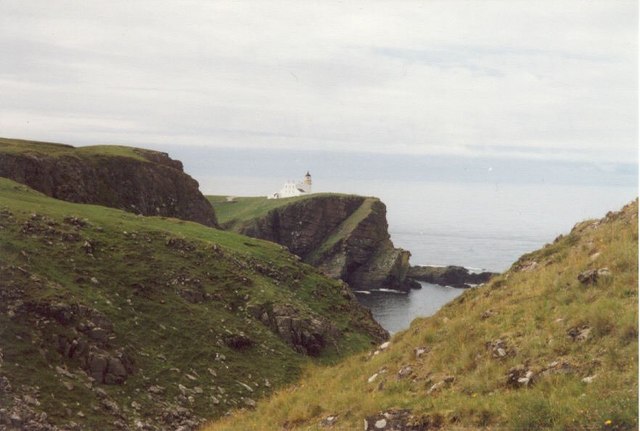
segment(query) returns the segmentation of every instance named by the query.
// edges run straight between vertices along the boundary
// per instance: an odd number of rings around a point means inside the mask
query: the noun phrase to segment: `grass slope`
[[[0,178],[0,330],[0,378],[8,378],[13,388],[37,396],[40,407],[54,424],[64,425],[74,421],[86,429],[110,429],[115,426],[112,414],[95,391],[101,386],[125,418],[153,418],[178,405],[185,405],[201,417],[215,418],[251,398],[257,398],[296,378],[310,359],[298,353],[250,314],[251,307],[275,303],[297,309],[301,316],[323,316],[330,319],[341,335],[333,346],[324,350],[318,361],[326,363],[370,345],[367,312],[354,304],[340,282],[330,280],[275,244],[209,228],[196,223],[160,217],[142,217],[106,207],[76,204],[55,200],[9,180]],[[136,370],[123,385],[100,385],[91,382],[75,360],[62,357],[57,344],[60,337],[80,337],[77,329],[48,318],[36,318],[24,308],[38,309],[43,304],[89,307],[113,322],[113,333],[106,345],[127,351],[134,361]],[[239,334],[248,337],[254,344],[240,350],[228,346],[226,337]],[[3,408],[10,408],[15,400],[0,399]],[[147,392],[152,385],[162,386],[162,393]],[[71,372],[71,376],[54,371],[58,365]]]
[[[27,154],[34,155],[43,154],[51,157],[72,156],[85,158],[98,156],[121,157],[125,157],[147,162],[149,161],[136,152],[135,148],[131,147],[110,145],[99,145],[79,147],[74,147],[69,145],[63,144],[5,138],[0,138],[0,153],[17,154]]]
[[[407,330],[394,336],[389,347],[370,355],[356,355],[333,367],[311,367],[298,384],[282,390],[252,412],[238,413],[208,427],[208,431],[237,430],[301,430],[324,429],[320,424],[324,417],[337,416],[333,430],[362,429],[364,418],[395,408],[410,410],[415,428],[533,430],[541,429],[578,430],[638,429],[638,205],[637,200],[618,213],[610,213],[602,220],[579,223],[571,232],[538,251],[524,256],[508,271],[482,287],[468,290],[433,316],[415,320]],[[579,282],[578,277],[584,270],[605,268],[596,283]]]
[[[335,193],[320,193],[296,197],[279,199],[269,199],[265,197],[232,197],[213,195],[206,196],[216,212],[220,224],[225,226],[230,229],[240,225],[244,222],[264,216],[270,211],[293,203],[315,198],[319,197],[334,196],[347,196],[347,195]]]

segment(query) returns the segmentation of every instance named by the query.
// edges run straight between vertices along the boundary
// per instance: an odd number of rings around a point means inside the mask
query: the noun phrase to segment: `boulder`
[[[579,282],[585,285],[591,285],[596,284],[599,280],[603,278],[610,277],[612,272],[607,268],[602,268],[598,269],[593,269],[585,271],[579,274],[577,278]]]
[[[417,416],[412,414],[411,410],[405,409],[391,409],[374,415],[368,416],[364,419],[364,431],[424,431],[442,427],[444,420],[440,415],[433,415]]]

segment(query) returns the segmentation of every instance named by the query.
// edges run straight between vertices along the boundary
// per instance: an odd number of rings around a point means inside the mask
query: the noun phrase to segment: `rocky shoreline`
[[[468,269],[460,266],[451,265],[446,267],[426,266],[411,266],[407,274],[408,278],[429,283],[459,288],[468,288],[485,283],[498,274],[491,272],[483,272],[477,273],[469,271]]]

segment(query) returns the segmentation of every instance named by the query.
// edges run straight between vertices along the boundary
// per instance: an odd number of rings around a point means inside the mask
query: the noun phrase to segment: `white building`
[[[312,184],[311,175],[307,172],[302,182],[298,182],[290,181],[286,182],[280,191],[268,196],[268,199],[273,199],[294,197],[312,193]]]

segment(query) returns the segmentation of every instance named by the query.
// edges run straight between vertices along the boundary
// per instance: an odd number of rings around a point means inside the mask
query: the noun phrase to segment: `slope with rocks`
[[[302,366],[312,361],[328,362],[386,339],[387,334],[359,304],[344,283],[323,277],[316,268],[301,263],[280,245],[206,227],[200,224],[161,217],[141,217],[115,209],[55,200],[7,179],[0,179],[0,404],[0,430],[178,429],[190,431],[238,406],[252,407],[257,399],[298,376]]]
[[[214,210],[198,189],[198,183],[183,171],[182,162],[172,159],[165,153],[143,149],[115,146],[93,146],[76,148],[68,145],[0,138],[0,176],[22,183],[51,197],[78,203],[92,203],[116,208],[143,215],[156,215],[180,218],[212,226],[217,226]]]
[[[258,197],[229,199],[218,196],[208,197],[219,215],[221,225],[227,229],[253,237],[273,241],[285,246],[304,261],[318,267],[328,276],[345,281],[355,290],[370,290],[383,288],[405,290],[415,286],[406,277],[409,266],[410,252],[394,247],[389,237],[385,206],[378,198],[336,194],[315,194],[296,198],[271,200]]]
[[[210,426],[207,431],[277,429],[300,430],[327,429],[403,430],[458,429],[534,430],[543,429],[583,430],[632,430],[638,427],[638,200],[618,212],[610,213],[602,220],[581,222],[568,234],[539,250],[524,256],[508,271],[494,278],[484,286],[468,290],[433,316],[415,320],[409,328],[367,355],[356,355],[334,367],[310,369],[299,383],[260,403],[254,412],[239,413]]]

